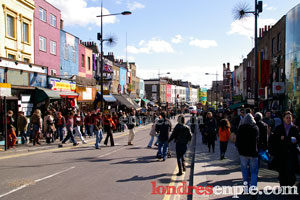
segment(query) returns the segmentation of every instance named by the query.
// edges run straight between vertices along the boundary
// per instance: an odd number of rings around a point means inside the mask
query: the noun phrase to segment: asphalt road
[[[133,199],[191,199],[186,195],[168,195],[162,194],[166,186],[180,186],[185,180],[188,186],[191,174],[191,164],[193,152],[193,145],[190,145],[190,150],[187,156],[187,172],[182,177],[177,177],[176,158],[174,148],[174,143],[171,143],[172,158],[168,159],[164,162],[156,159],[157,148],[148,149],[146,147],[150,138],[149,134],[150,126],[143,128],[136,132],[133,146],[128,146],[127,141],[128,135],[124,134],[115,139],[116,147],[104,146],[102,140],[101,145],[101,149],[94,149],[94,142],[76,147],[66,147],[30,153],[25,153],[17,157],[7,157],[0,159],[0,199],[11,199],[15,200],[20,199],[24,200],[31,199],[55,200],[66,199],[116,199],[120,200]],[[173,126],[175,126],[175,121],[173,121]],[[152,194],[153,192],[161,194]]]

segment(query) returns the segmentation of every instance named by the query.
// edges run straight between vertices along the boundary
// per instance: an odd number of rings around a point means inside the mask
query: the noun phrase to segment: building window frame
[[[57,53],[57,43],[54,41],[50,40],[50,52],[51,54],[56,55]]]
[[[72,59],[73,63],[76,63],[76,50],[74,45],[72,48]]]
[[[5,37],[9,39],[16,40],[17,40],[17,21],[18,15],[17,17],[17,12],[14,11],[4,6],[3,8],[5,19]],[[12,34],[9,33],[8,26],[9,26],[8,23],[8,15],[13,20],[12,23]]]
[[[47,17],[47,12],[44,8],[40,7],[39,8],[39,19],[42,21],[47,22],[47,18],[46,15]]]
[[[43,36],[39,36],[39,50],[42,51],[47,52],[47,39],[44,37]]]
[[[91,59],[88,55],[87,59],[88,63],[87,61],[88,67],[89,72],[91,69]]]
[[[68,46],[66,42],[64,46],[64,60],[69,60],[68,50]]]
[[[85,55],[83,54],[81,54],[81,67],[84,68],[85,68]]]
[[[16,55],[11,53],[7,53],[7,58],[12,60],[16,60]]]
[[[50,25],[56,28],[57,26],[57,18],[54,14],[50,14]]]
[[[282,47],[281,42],[281,33],[280,31],[277,35],[277,52],[280,52]]]

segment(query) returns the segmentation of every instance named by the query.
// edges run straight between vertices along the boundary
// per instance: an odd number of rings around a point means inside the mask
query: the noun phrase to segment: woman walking
[[[107,114],[104,119],[104,127],[107,134],[106,138],[104,142],[105,145],[107,145],[108,141],[109,137],[110,139],[111,146],[114,146],[114,141],[112,132],[116,127],[112,119],[111,114]]]
[[[222,119],[220,122],[219,133],[220,149],[220,158],[221,160],[225,158],[225,154],[227,150],[228,141],[230,136],[230,122],[226,119]]]
[[[13,111],[11,110],[9,110],[7,114],[7,143],[8,149],[12,147],[13,148],[15,148],[16,138],[17,140],[16,136],[16,132],[15,134],[13,123],[14,123],[13,115]]]
[[[191,132],[189,127],[184,124],[185,122],[183,114],[178,117],[178,122],[173,131],[171,136],[168,141],[169,142],[173,140],[174,139],[176,144],[176,148],[177,162],[179,171],[177,174],[177,176],[181,176],[186,169],[184,161],[184,156],[187,149],[187,145],[190,140],[191,140],[192,136]]]
[[[283,114],[283,123],[275,128],[274,134],[270,136],[270,145],[269,147],[270,153],[274,155],[277,160],[279,174],[279,178],[280,186],[293,186],[296,181],[296,177],[295,173],[297,169],[298,165],[298,158],[297,145],[300,141],[300,137],[298,128],[292,122],[293,118],[292,112],[288,111]]]
[[[31,129],[33,132],[34,137],[33,140],[33,145],[39,144],[40,146],[39,139],[42,128],[42,124],[41,111],[38,109],[36,109],[34,113],[31,117],[30,124],[31,122]]]
[[[62,144],[65,144],[66,141],[71,138],[71,142],[72,141],[74,146],[78,145],[80,143],[77,143],[75,139],[73,134],[74,120],[73,112],[69,112],[71,113],[68,113],[68,115],[66,119],[66,124],[67,134],[66,138],[62,141]]]
[[[205,135],[207,136],[208,152],[210,152],[212,147],[212,151],[214,154],[215,147],[215,143],[217,131],[217,122],[215,118],[213,116],[211,112],[208,112],[207,114],[207,118],[205,122]]]

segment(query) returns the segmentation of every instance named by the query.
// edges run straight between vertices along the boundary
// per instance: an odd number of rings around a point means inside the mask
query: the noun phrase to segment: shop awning
[[[113,95],[117,100],[118,101],[122,104],[129,108],[133,108],[133,105],[125,99],[122,95],[118,94],[115,94]]]
[[[233,104],[228,107],[231,109],[235,109],[243,105],[248,104],[245,102],[241,102],[239,103]]]
[[[57,91],[57,92],[61,97],[76,98],[79,96],[78,93],[65,91]]]
[[[103,97],[104,101],[109,102],[116,102],[117,101],[115,97],[111,94],[107,95],[103,95]],[[99,102],[101,99],[101,92],[97,92],[96,99],[95,97],[95,102]]]
[[[131,98],[127,95],[123,95],[123,96],[126,100],[130,102],[131,105],[132,103],[133,108],[137,110],[140,109],[140,106]]]
[[[48,89],[44,88],[37,87],[35,90],[35,103],[38,103],[43,101],[49,98],[50,99],[61,99],[61,97],[58,92]]]

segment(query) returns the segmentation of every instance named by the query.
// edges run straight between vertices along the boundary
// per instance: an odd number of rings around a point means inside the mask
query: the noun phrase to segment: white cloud
[[[181,35],[177,35],[173,38],[172,39],[172,43],[173,43],[177,44],[182,42],[183,41],[183,37]]]
[[[88,30],[91,31],[92,29],[92,27],[88,27]]]
[[[139,42],[139,46],[138,47],[132,46],[128,46],[127,49],[128,53],[137,54],[143,54],[162,53],[174,53],[174,50],[171,45],[167,42],[163,40],[157,38],[153,38],[153,39],[147,42],[143,40]]]
[[[201,47],[199,48],[204,48],[217,47],[218,45],[216,41],[214,40],[202,40],[194,38],[191,38],[191,42],[190,40],[189,45],[194,46]]]
[[[136,10],[137,9],[141,9],[145,8],[145,5],[142,4],[138,2],[136,2],[130,3],[130,1],[127,5],[127,8],[132,11]]]
[[[264,10],[274,11],[278,9],[277,8],[270,6],[267,5],[269,4],[264,4],[263,7]]]
[[[62,14],[62,19],[64,20],[64,24],[72,26],[75,25],[83,26],[96,24],[96,25],[100,26],[100,18],[95,17],[101,14],[101,7],[89,7],[87,6],[87,2],[84,0],[47,0],[48,2],[56,7],[61,10]],[[114,16],[110,16],[108,17],[104,17],[103,19],[103,23],[115,23],[116,21],[116,17]],[[107,9],[103,8],[103,15],[109,14],[109,12]]]
[[[237,34],[241,35],[246,36],[249,38],[253,37],[254,33],[254,17],[248,17],[241,20],[237,20],[233,22],[232,22],[230,30],[230,31],[227,33],[231,35],[233,34]],[[259,18],[258,21],[258,28],[261,28],[265,26],[266,25],[273,25],[277,22],[276,21],[275,19],[263,19]]]

